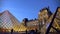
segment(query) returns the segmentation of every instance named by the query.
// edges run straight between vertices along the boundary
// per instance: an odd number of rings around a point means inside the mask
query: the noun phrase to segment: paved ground
[[[11,32],[7,32],[3,33],[5,32],[0,32],[0,34],[11,34]],[[25,34],[27,33],[23,33],[13,32],[13,34]],[[60,34],[60,33],[52,32],[54,33],[48,33],[51,34]]]
[[[5,32],[0,32],[0,34],[10,34],[12,33],[8,32],[3,33]],[[12,34],[24,34],[26,33],[21,33],[15,32]]]

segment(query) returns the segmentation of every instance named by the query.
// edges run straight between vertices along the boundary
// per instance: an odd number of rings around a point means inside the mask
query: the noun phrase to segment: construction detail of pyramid
[[[48,27],[53,17],[54,13],[50,13],[52,12],[48,9],[50,8],[46,9],[48,8],[45,8],[41,10],[39,14],[39,19],[38,17],[40,24],[41,22],[41,27],[40,32],[41,30],[42,34],[45,34]],[[52,26],[59,30],[60,30],[60,8],[59,6],[57,10],[56,8],[57,13],[55,18],[54,21],[53,25]],[[55,31],[52,27],[50,30],[50,32],[56,32],[56,29]]]
[[[22,25],[21,26],[19,21],[8,10],[5,11],[4,12],[0,13],[0,28],[4,30],[9,30],[10,31],[12,28],[14,31],[24,31],[24,29],[26,30],[26,27]],[[23,29],[23,28],[25,28]]]
[[[38,14],[38,18],[36,19],[37,18],[29,20],[26,18],[24,18],[22,22],[19,21],[7,10],[1,13],[0,14],[0,29],[3,28],[1,29],[9,30],[9,32],[12,28],[14,31],[24,31],[28,30],[26,31],[32,30],[36,30],[36,29],[40,31],[41,32],[45,33],[51,21],[54,14],[53,12],[52,14],[49,8],[44,8],[41,10],[40,11]],[[58,12],[55,19],[54,20],[53,26],[56,28],[60,30],[60,6],[58,10],[55,10]],[[55,30],[51,28],[50,32],[55,32]]]

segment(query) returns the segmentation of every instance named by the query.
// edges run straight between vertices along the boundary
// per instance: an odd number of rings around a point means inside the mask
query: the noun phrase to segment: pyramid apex
[[[4,10],[3,13],[10,13],[9,10]]]
[[[4,12],[9,12],[9,10],[4,10]]]

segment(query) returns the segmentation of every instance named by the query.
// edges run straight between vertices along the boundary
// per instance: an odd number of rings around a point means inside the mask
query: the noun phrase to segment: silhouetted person
[[[27,31],[26,29],[26,34],[28,34]]]
[[[11,29],[11,34],[13,34],[13,29]]]
[[[35,30],[31,30],[29,34],[36,34]]]
[[[36,34],[37,34],[37,30],[38,31],[36,28]]]

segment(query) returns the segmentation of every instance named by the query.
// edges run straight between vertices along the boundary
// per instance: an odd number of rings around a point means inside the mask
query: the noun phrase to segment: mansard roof
[[[41,8],[40,12],[45,12],[42,10],[47,10],[49,16],[53,14],[52,13],[49,8],[48,6],[48,8],[46,7],[42,9]]]

